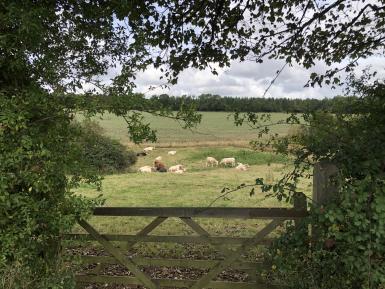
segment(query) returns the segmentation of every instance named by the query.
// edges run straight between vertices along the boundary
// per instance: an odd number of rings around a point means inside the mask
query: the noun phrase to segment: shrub
[[[63,106],[63,98],[49,96],[40,89],[31,87],[27,90],[9,95],[0,91],[0,252],[0,288],[9,289],[18,288],[22,289],[53,288],[57,289],[74,288],[71,270],[58,256],[58,244],[62,235],[70,231],[78,218],[86,218],[95,205],[100,205],[101,201],[88,199],[72,193],[82,182],[99,186],[100,180],[97,175],[79,166],[78,147],[77,142],[78,130],[71,123],[72,117]]]
[[[306,116],[307,122],[302,134],[287,139],[286,148],[279,146],[285,154],[292,153],[295,159],[293,171],[287,174],[272,186],[266,184],[261,188],[281,199],[289,201],[303,189],[297,186],[302,178],[310,177],[313,163],[326,161],[335,164],[339,173],[330,180],[339,184],[337,191],[330,193],[330,199],[322,204],[313,203],[310,207],[309,215],[297,226],[293,223],[287,223],[286,232],[271,245],[266,263],[273,263],[268,273],[278,282],[291,288],[342,289],[383,289],[385,285],[385,268],[384,264],[385,248],[385,170],[384,166],[385,154],[384,148],[385,138],[385,83],[380,82],[368,83],[361,79],[357,80],[353,79],[350,86],[355,95],[363,96],[346,107],[353,113],[348,114],[343,110],[332,114],[321,112],[314,112]],[[309,226],[312,234],[309,239]],[[290,146],[293,140],[296,146]]]
[[[84,163],[99,172],[104,174],[124,171],[131,166],[136,163],[137,159],[136,155],[133,151],[129,151],[121,144],[117,141],[110,138],[102,134],[103,130],[96,121],[85,120],[80,125],[81,131],[81,135],[79,139],[79,143],[81,148],[81,153]]]

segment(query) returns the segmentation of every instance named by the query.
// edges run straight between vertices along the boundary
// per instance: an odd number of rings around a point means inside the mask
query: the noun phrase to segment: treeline
[[[306,112],[319,110],[333,112],[348,106],[354,98],[350,97],[344,97],[338,96],[333,98],[315,99],[299,99],[277,98],[251,98],[229,97],[223,97],[218,95],[204,94],[197,96],[172,96],[165,94],[153,95],[151,98],[165,106],[170,107],[174,110],[178,110],[182,104],[194,104],[198,111],[226,111],[231,112],[235,111],[246,112]]]

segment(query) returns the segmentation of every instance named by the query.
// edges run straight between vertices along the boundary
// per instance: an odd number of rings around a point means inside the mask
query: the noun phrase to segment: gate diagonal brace
[[[139,232],[135,235],[138,236],[145,236],[149,234],[151,232],[167,219],[169,217],[157,217],[144,228]],[[125,250],[128,251],[138,242],[134,241],[135,242],[127,242],[127,244]]]
[[[210,271],[193,285],[188,288],[192,289],[201,289],[207,287],[210,282],[221,272],[239,258],[241,254],[245,249],[249,247],[257,244],[267,235],[271,232],[279,225],[283,222],[283,219],[275,219],[267,225],[253,237],[253,238],[242,243],[242,245],[233,252],[230,253],[225,260],[221,261],[214,265]]]
[[[195,221],[190,217],[181,217],[179,218],[197,233],[197,234],[206,239],[206,241],[218,249],[223,255],[224,256],[228,256],[228,255],[233,253],[233,251],[225,247],[220,243],[212,241],[214,240],[209,239],[210,235],[208,232]]]
[[[140,236],[146,236],[156,228],[168,218],[169,217],[158,217],[156,218],[144,228],[139,232],[135,235]],[[91,274],[95,275],[99,274],[101,270],[103,270],[106,265],[107,264],[99,263],[98,263],[96,267],[90,272]],[[127,242],[126,246],[125,251],[129,251],[137,242],[136,241],[132,242]]]
[[[78,222],[89,234],[105,248],[107,252],[108,252],[121,264],[126,267],[129,271],[133,273],[142,284],[150,289],[159,289],[159,286],[155,283],[151,279],[148,275],[142,272],[134,261],[128,258],[121,253],[120,250],[115,247],[106,239],[97,232],[89,223],[84,220],[79,219]]]

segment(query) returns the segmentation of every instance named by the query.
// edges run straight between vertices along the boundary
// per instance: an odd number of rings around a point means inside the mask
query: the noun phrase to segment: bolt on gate
[[[76,281],[79,288],[88,283],[100,283],[134,285],[141,285],[146,288],[155,289],[166,287],[179,287],[195,289],[207,288],[230,289],[244,289],[271,288],[275,286],[263,285],[258,279],[257,272],[263,269],[263,262],[251,262],[244,259],[241,255],[250,248],[257,245],[266,244],[266,236],[286,220],[297,220],[307,215],[306,200],[304,195],[294,203],[294,208],[222,208],[212,207],[208,208],[188,207],[164,207],[160,208],[150,207],[99,207],[94,210],[94,216],[146,216],[155,217],[152,221],[135,235],[123,235],[101,234],[85,220],[78,220],[79,225],[89,234],[69,234],[64,237],[68,240],[90,240],[97,241],[110,256],[80,256],[82,264],[98,264],[91,272],[76,275]],[[127,256],[127,252],[138,242],[210,244],[223,254],[221,260],[205,260],[150,258],[146,258],[134,256]],[[250,219],[268,219],[272,220],[252,237],[232,237],[212,236],[197,222],[196,218]],[[207,270],[198,280],[156,279],[152,278],[140,269],[147,266],[160,267],[177,267]],[[197,235],[185,236],[168,236],[150,235],[150,233],[169,218],[178,218],[193,230]],[[245,272],[251,277],[244,282],[219,281],[214,279],[222,272],[229,269],[234,269]],[[123,266],[135,276],[113,276],[100,274],[102,268],[111,264],[119,264]],[[125,242],[125,249],[117,247],[111,242]],[[234,246],[234,250],[224,247],[224,245]]]

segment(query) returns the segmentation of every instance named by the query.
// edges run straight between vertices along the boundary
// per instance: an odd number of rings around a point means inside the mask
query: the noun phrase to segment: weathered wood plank
[[[120,276],[107,276],[109,275],[94,276],[80,275],[76,277],[77,282],[86,283],[108,283],[113,284],[132,285],[136,285],[141,284],[138,279],[134,277]],[[255,283],[237,282],[215,281],[211,281],[207,287],[215,289],[267,289],[266,285],[258,284]],[[162,287],[190,287],[197,281],[193,280],[187,280],[165,279],[151,279]]]
[[[191,236],[165,236],[149,235],[145,236],[129,235],[102,234],[101,234],[103,238],[109,241],[120,241],[124,242],[128,241],[133,242],[146,242],[169,243],[183,243],[206,244],[241,244],[245,241],[253,238],[241,237],[213,237]],[[88,234],[68,234],[64,236],[64,239],[69,240],[94,240],[93,237]],[[273,239],[269,238],[261,240],[260,244],[267,245],[271,243]]]
[[[180,219],[185,223],[197,233],[201,236],[207,236],[207,238],[210,234],[197,223],[189,217],[181,217]]]
[[[306,211],[307,209],[307,200],[306,195],[300,192],[299,192],[294,195],[294,209],[298,211]],[[301,221],[301,219],[295,219],[294,221],[296,226],[298,227]]]
[[[215,265],[219,260],[202,260],[180,259],[168,259],[136,257],[131,259],[139,266],[177,267],[181,267],[201,269],[208,269]],[[83,264],[101,263],[106,264],[116,264],[120,263],[113,257],[105,256],[81,256],[80,258]],[[232,265],[232,269],[238,269],[251,270],[255,272],[259,269],[265,268],[262,262],[255,262],[235,261]]]
[[[338,189],[338,184],[333,183],[332,178],[338,176],[338,170],[337,166],[331,163],[326,161],[322,161],[314,165],[313,174],[313,194],[312,199],[314,204],[319,206],[326,203],[337,193]]]
[[[228,255],[226,259],[222,261],[217,263],[209,272],[196,282],[193,286],[188,288],[195,289],[199,289],[207,287],[211,280],[214,278],[222,271],[226,268],[232,263],[237,260],[246,249],[248,247],[254,244],[256,244],[262,239],[276,228],[283,220],[273,220],[260,231],[255,235],[255,237],[250,240],[246,241],[235,251]]]
[[[94,216],[152,216],[159,217],[157,216],[166,217],[197,217],[220,218],[230,218],[253,219],[271,219],[280,218],[292,219],[301,218],[307,215],[307,211],[298,211],[291,208],[241,208],[203,207],[98,207],[94,209]]]
[[[157,217],[139,232],[135,235],[138,236],[145,236],[147,235],[162,223],[168,218],[166,217]],[[136,241],[128,241],[126,245],[126,251],[128,251],[135,245]]]
[[[139,236],[143,236],[148,234],[152,231],[167,219],[167,217],[157,217],[144,228],[139,232],[136,234]]]
[[[156,289],[158,288],[157,284],[152,281],[149,276],[142,272],[133,261],[122,255],[120,251],[112,245],[102,236],[90,225],[85,221],[80,219],[78,222],[91,236],[101,244],[102,244],[105,249],[113,256],[124,266],[132,272],[141,283],[141,284],[146,286],[151,289]]]
[[[191,218],[189,217],[181,217],[180,219],[182,220],[197,233],[203,238],[205,238],[209,244],[216,246],[216,248],[220,250],[223,256],[228,256],[226,255],[231,254],[232,251],[223,246],[223,243],[216,242],[212,239],[208,238],[210,237],[210,235],[207,231]]]

